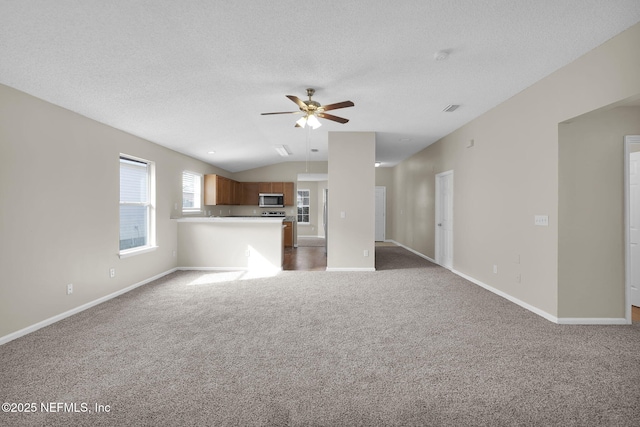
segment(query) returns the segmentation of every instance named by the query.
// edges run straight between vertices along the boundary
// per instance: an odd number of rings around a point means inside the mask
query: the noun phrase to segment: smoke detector
[[[439,50],[441,51],[437,51],[434,55],[434,60],[437,61],[442,61],[448,58],[449,54],[449,51],[445,50]]]

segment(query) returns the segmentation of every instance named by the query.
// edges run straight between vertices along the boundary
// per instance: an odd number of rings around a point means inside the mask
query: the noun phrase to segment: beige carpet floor
[[[640,326],[573,326],[553,324],[398,247],[376,247],[377,272],[281,272],[278,276],[253,279],[238,272],[178,272],[0,347],[0,397],[3,402],[36,403],[35,413],[0,413],[0,425],[7,426],[186,426],[638,426],[640,418]],[[95,413],[95,404],[109,405],[110,412]],[[59,404],[75,404],[77,412],[61,410]],[[53,404],[57,412],[42,411],[42,404]]]

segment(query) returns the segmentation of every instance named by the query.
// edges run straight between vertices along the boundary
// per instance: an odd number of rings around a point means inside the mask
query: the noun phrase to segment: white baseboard
[[[262,271],[260,270],[252,270],[247,267],[177,267],[176,270],[183,271],[222,271],[226,272],[233,271]],[[282,267],[278,268],[271,268],[266,271],[271,272],[278,272],[283,271]]]
[[[376,271],[375,268],[331,268],[327,267],[325,271],[330,272],[363,272]]]
[[[559,318],[514,297],[461,272],[451,269],[453,273],[463,278],[524,308],[554,323],[569,325],[627,325],[633,323],[625,318]],[[429,257],[393,240],[386,240],[386,242],[391,242],[435,264],[440,265],[436,261]]]
[[[512,302],[554,323],[558,323],[558,318],[542,310],[508,294],[482,282],[472,277],[465,274],[452,269],[451,271],[455,274],[483,288]]]
[[[385,242],[388,242],[393,243],[427,260],[435,264],[440,265],[433,259],[413,249],[393,240],[385,240]]]
[[[572,325],[627,325],[632,323],[623,318],[558,318],[557,324]]]
[[[475,284],[520,306],[554,323],[558,323],[558,318],[542,310],[516,298],[508,294],[482,282],[472,277],[458,271],[454,269],[450,269],[451,272]],[[392,240],[390,241],[402,247],[415,254],[435,264],[440,265],[435,260],[408,247]]]
[[[165,276],[176,271],[178,268],[174,268],[117,291],[62,313],[49,318],[30,326],[9,334],[0,338],[0,345],[4,344],[13,340],[21,337],[37,330],[50,325],[73,315],[81,312],[102,303],[121,295],[141,286]]]
[[[248,271],[250,270],[246,267],[177,267],[177,270],[184,271]]]

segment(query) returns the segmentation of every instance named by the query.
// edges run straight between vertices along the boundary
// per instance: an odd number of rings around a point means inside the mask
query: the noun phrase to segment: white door
[[[375,241],[385,241],[386,227],[386,187],[376,187],[375,190]]]
[[[640,152],[630,153],[629,174],[629,235],[630,287],[630,299],[632,305],[640,307]],[[640,144],[631,144],[631,146],[640,146]]]
[[[449,269],[453,268],[453,171],[449,171],[436,175],[436,214],[435,237],[435,250],[436,262],[442,266]]]

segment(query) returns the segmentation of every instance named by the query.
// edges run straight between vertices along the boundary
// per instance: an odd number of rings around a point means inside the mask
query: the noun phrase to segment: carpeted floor
[[[574,326],[553,324],[398,247],[376,247],[377,272],[283,272],[274,277],[249,279],[244,273],[179,272],[0,347],[0,396],[3,402],[37,403],[36,413],[0,413],[0,425],[75,425],[346,426],[635,426],[640,419],[640,326]],[[40,402],[77,404],[78,412],[42,412]],[[95,404],[109,405],[110,412],[95,413]]]

